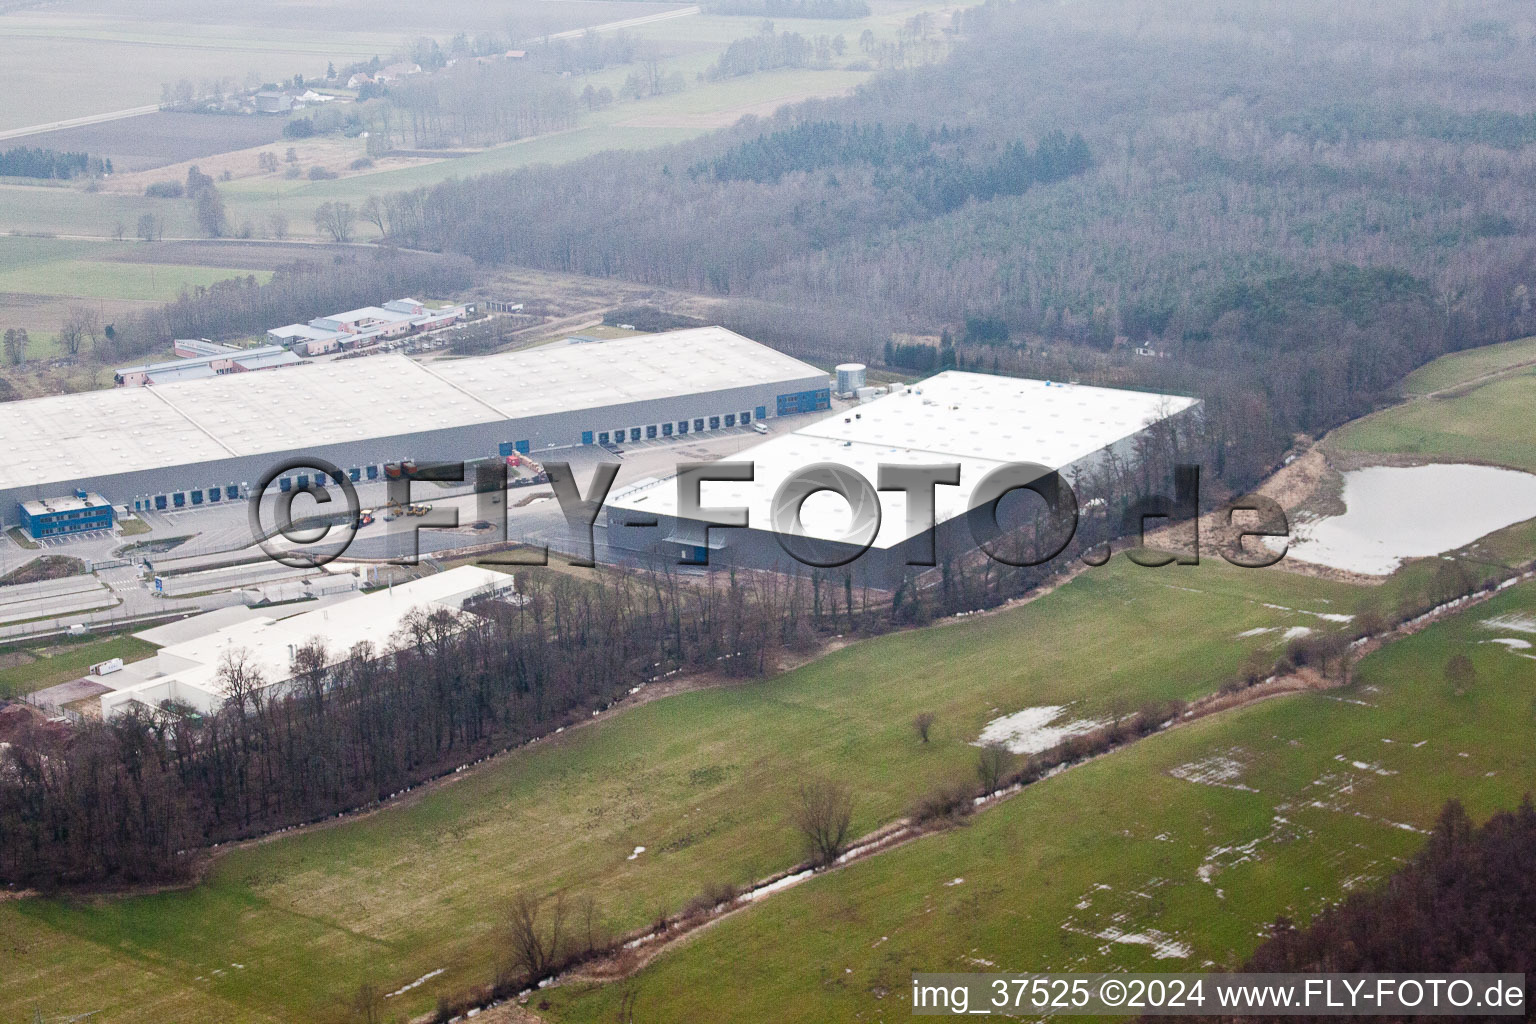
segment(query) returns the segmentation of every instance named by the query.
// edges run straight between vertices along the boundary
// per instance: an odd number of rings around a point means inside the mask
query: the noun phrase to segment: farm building
[[[809,365],[717,326],[577,345],[556,345],[425,365],[397,354],[308,365],[284,373],[232,375],[0,404],[0,433],[11,447],[0,475],[0,514],[14,516],[18,503],[80,488],[99,492],[116,504],[142,509],[177,509],[238,498],[282,460],[298,456],[322,457],[358,481],[383,479],[385,463],[404,461],[461,461],[585,445],[745,426],[763,418],[829,407],[829,378]]]
[[[852,557],[855,574],[873,586],[895,581],[904,574],[910,556],[928,549],[927,527],[908,521],[906,494],[901,490],[877,491],[881,466],[958,465],[958,484],[933,486],[935,535],[939,543],[956,537],[961,548],[972,548],[965,519],[979,482],[1006,464],[1029,462],[1056,470],[1068,481],[1111,452],[1128,458],[1138,437],[1149,425],[1191,411],[1198,403],[1189,398],[949,370],[741,451],[729,461],[753,463],[752,480],[703,482],[699,491],[704,508],[746,508],[747,528],[706,527],[702,519],[679,516],[676,476],[643,479],[609,496],[605,510],[607,548],[616,555],[629,554],[640,560],[709,561],[798,571],[800,565],[781,544],[769,517],[774,496],[787,479],[810,466],[831,466],[846,480],[849,469],[868,481],[871,489],[848,500],[828,491],[808,495],[800,507],[800,534],[823,562]],[[868,550],[859,555],[864,537],[847,542],[856,520],[873,530]]]
[[[460,615],[468,602],[513,593],[513,576],[473,566],[464,566],[372,593],[346,598],[300,614],[278,617],[270,610],[258,611],[229,623],[228,610],[202,617],[215,627],[201,632],[195,620],[149,630],[138,636],[161,647],[151,658],[129,664],[103,680],[114,688],[100,696],[103,716],[108,719],[135,706],[152,710],[171,700],[204,714],[220,709],[226,697],[226,678],[221,670],[229,658],[237,658],[269,688],[285,686],[293,677],[296,652],[314,639],[322,639],[333,664],[346,658],[355,645],[366,642],[383,652],[408,615],[416,609]]]

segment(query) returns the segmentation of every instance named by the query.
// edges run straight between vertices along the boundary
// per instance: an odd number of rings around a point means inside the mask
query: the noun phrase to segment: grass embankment
[[[1435,360],[1412,373],[1405,381],[1403,391],[1405,395],[1418,396],[1444,390],[1507,371],[1513,368],[1536,362],[1536,337],[1532,337],[1453,353]]]
[[[1497,464],[1536,472],[1536,419],[1530,412],[1536,405],[1536,368],[1516,370],[1466,391],[1410,401],[1352,422],[1332,435],[1329,443],[1340,449],[1374,454],[1419,456],[1442,461],[1461,460]]]
[[[1526,584],[1363,659],[1351,687],[1265,701],[1164,733],[1036,785],[960,829],[934,836],[811,881],[719,924],[659,958],[631,983],[647,1017],[675,1021],[849,1021],[907,1014],[910,971],[1182,970],[1236,964],[1258,944],[1264,924],[1282,913],[1303,920],[1350,891],[1385,877],[1417,847],[1445,799],[1459,797],[1477,818],[1513,804],[1536,787],[1536,678],[1530,659],[1488,640],[1513,635],[1484,621],[1536,612],[1536,585]],[[609,1021],[625,986],[543,992],[557,1021]],[[1477,679],[1460,694],[1444,680],[1443,665],[1455,653],[1471,658]]]
[[[744,882],[795,863],[801,851],[787,817],[797,782],[809,773],[837,776],[859,791],[854,828],[862,832],[901,815],[917,797],[943,782],[972,777],[976,750],[969,745],[990,718],[1040,704],[1069,705],[1073,719],[1135,709],[1142,701],[1191,698],[1215,690],[1258,648],[1277,657],[1283,628],[1330,628],[1314,612],[1349,612],[1362,589],[1270,571],[1242,571],[1212,561],[1186,570],[1148,570],[1117,559],[1027,606],[944,626],[860,643],[779,678],[662,699],[501,759],[409,804],[359,820],[229,853],[217,861],[208,880],[193,890],[105,901],[32,900],[0,904],[0,927],[15,938],[15,968],[0,980],[0,1015],[102,1009],[117,1021],[317,1019],[370,978],[389,991],[441,967],[447,971],[389,1004],[391,1013],[423,1012],[442,994],[489,979],[499,952],[498,921],[510,894],[520,889],[594,896],[611,927],[628,931],[679,907],[712,882]],[[921,710],[938,715],[931,743],[920,744],[909,722]]]

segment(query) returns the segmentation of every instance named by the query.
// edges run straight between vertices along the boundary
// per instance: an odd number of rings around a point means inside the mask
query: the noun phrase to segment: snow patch
[[[1145,945],[1151,947],[1153,959],[1186,958],[1193,956],[1193,947],[1153,928],[1141,933],[1128,933],[1112,926],[1096,933],[1095,937],[1116,943],[1125,944]]]
[[[1240,748],[1233,748],[1225,753],[1215,753],[1201,759],[1174,767],[1168,771],[1172,777],[1194,783],[1249,792],[1259,792],[1253,788],[1236,781],[1240,779],[1246,766],[1246,761],[1239,759],[1247,753]]]
[[[1030,754],[1043,752],[1070,738],[1090,732],[1106,723],[1099,720],[1081,719],[1058,725],[1052,724],[1066,712],[1066,706],[1039,706],[1024,709],[989,721],[980,734],[977,745],[1001,744],[1014,754]]]
[[[394,991],[387,994],[385,998],[393,998],[410,991],[422,985],[433,978],[445,973],[446,968],[438,968],[426,974]]]

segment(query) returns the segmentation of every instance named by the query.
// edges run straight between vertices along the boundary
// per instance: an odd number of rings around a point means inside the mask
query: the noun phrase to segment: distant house
[[[312,89],[309,89],[299,96],[298,100],[306,104],[320,104],[330,102],[336,97],[326,94],[321,94]]]
[[[356,89],[366,84],[371,84],[375,81],[373,77],[365,73],[356,73],[349,77],[346,84],[347,88],[352,89]]]
[[[379,71],[375,77],[376,81],[383,82],[393,81],[422,72],[420,65],[412,62],[399,62],[385,67]]]
[[[255,108],[258,113],[267,113],[284,114],[292,111],[296,103],[295,99],[290,95],[282,92],[270,90],[265,90],[255,93],[254,100]]]
[[[520,60],[526,58],[527,51],[519,49],[512,49],[505,52],[505,58],[512,60]]]

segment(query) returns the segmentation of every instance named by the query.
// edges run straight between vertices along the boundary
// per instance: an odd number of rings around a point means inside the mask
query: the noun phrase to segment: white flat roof
[[[808,364],[721,327],[713,326],[576,344],[555,344],[472,359],[433,362],[431,371],[513,419],[562,410],[588,408],[817,376],[828,376]],[[529,377],[540,381],[539,387],[528,387]]]
[[[266,333],[271,336],[283,338],[303,338],[309,340],[324,340],[342,336],[344,332],[316,328],[307,324],[293,324],[271,329]]]
[[[156,685],[172,680],[219,697],[224,687],[218,677],[220,664],[227,653],[243,651],[249,666],[259,671],[267,684],[282,682],[291,676],[290,646],[301,647],[316,638],[324,642],[331,664],[344,659],[357,643],[371,642],[381,654],[408,614],[416,608],[447,608],[456,612],[467,598],[487,588],[508,588],[514,581],[510,575],[474,566],[464,566],[285,618],[273,618],[270,613],[225,624],[216,629],[163,647],[155,656],[162,674],[146,679],[146,685]]]
[[[390,322],[396,322],[410,318],[413,314],[403,313],[378,306],[368,306],[344,312],[317,318],[319,320],[346,323],[352,323],[368,319],[372,319]]]
[[[110,505],[102,495],[90,491],[83,499],[76,494],[22,502],[22,507],[32,516],[65,512],[95,510],[106,508]]]
[[[701,328],[656,335],[627,337],[579,346],[554,346],[481,357],[433,362],[430,368],[398,354],[292,367],[284,374],[251,373],[0,403],[0,435],[9,451],[0,465],[0,489],[68,483],[92,477],[299,449],[746,386],[825,376],[812,366],[721,328]]]
[[[852,467],[875,486],[880,464],[960,464],[960,485],[935,487],[936,517],[940,523],[969,511],[971,491],[986,474],[1007,463],[1032,462],[1060,470],[1196,403],[1191,398],[953,371],[947,371],[868,403],[849,408],[734,454],[729,461],[752,461],[756,473],[752,482],[704,482],[699,490],[704,507],[747,507],[752,528],[769,529],[771,499],[785,478],[818,462]],[[641,481],[611,496],[607,505],[658,515],[676,516],[677,478],[670,476]],[[850,517],[846,501],[830,492],[812,495],[802,507],[802,523],[808,536],[835,540],[846,535]],[[874,547],[892,547],[915,535],[907,528],[905,495],[900,492],[879,492],[882,518]]]

